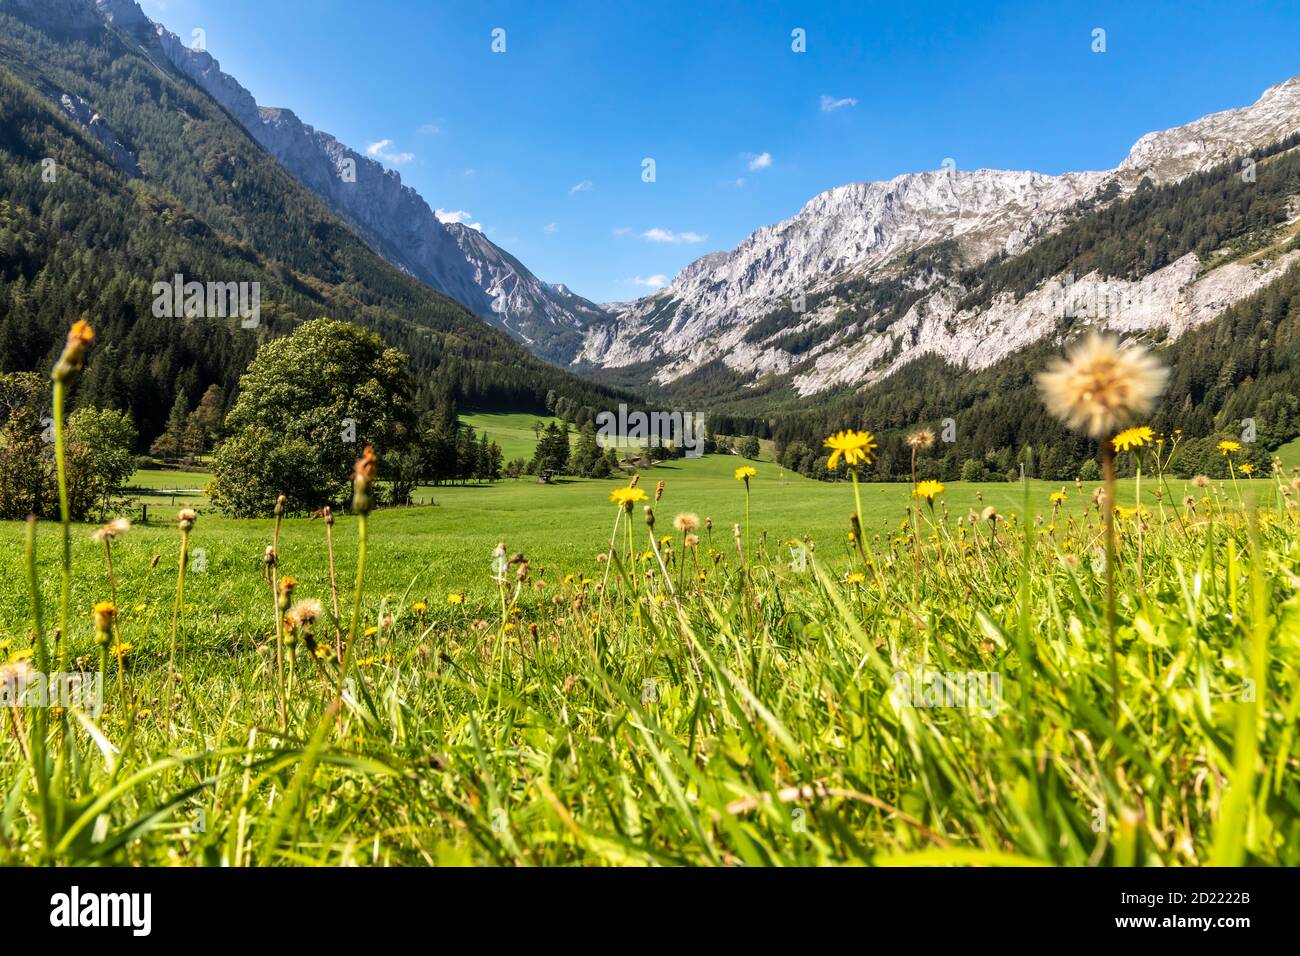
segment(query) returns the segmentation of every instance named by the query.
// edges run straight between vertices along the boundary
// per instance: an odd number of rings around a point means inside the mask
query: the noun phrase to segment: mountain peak
[[[1030,171],[949,168],[900,174],[888,180],[845,184],[815,195],[791,218],[757,229],[729,252],[711,253],[690,263],[661,291],[617,310],[617,321],[589,331],[579,360],[596,366],[617,367],[654,363],[657,381],[665,384],[715,359],[754,376],[786,370],[797,360],[788,353],[753,345],[765,336],[746,337],[768,316],[777,331],[808,330],[835,318],[835,311],[791,316],[795,296],[832,290],[851,282],[901,280],[904,288],[920,289],[935,281],[931,263],[911,264],[909,255],[948,243],[958,267],[974,267],[999,254],[1016,255],[1070,223],[1085,202],[1112,202],[1134,191],[1145,178],[1157,184],[1172,182],[1278,142],[1300,130],[1300,77],[1272,86],[1251,105],[1208,115],[1187,125],[1142,136],[1114,170],[1051,175]],[[836,370],[836,383],[862,379],[868,364],[893,350],[904,359],[917,353],[905,343],[866,336],[877,351],[852,367]],[[825,387],[826,379],[810,376],[800,389]]]
[[[371,248],[394,264],[457,301],[488,322],[503,327],[547,358],[567,362],[580,342],[579,327],[605,317],[599,307],[571,293],[558,293],[476,230],[458,223],[442,222],[420,194],[402,182],[401,173],[349,147],[330,134],[303,122],[290,108],[259,106],[251,93],[225,71],[209,52],[185,45],[178,36],[146,17],[135,0],[94,0],[103,17],[159,51],[173,67],[220,103],[290,174],[322,198]],[[565,329],[563,346],[540,347],[538,341],[555,339],[554,328]],[[504,309],[500,290],[508,286]]]

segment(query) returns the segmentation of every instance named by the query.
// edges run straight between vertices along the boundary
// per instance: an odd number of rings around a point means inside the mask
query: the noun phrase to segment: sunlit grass
[[[813,482],[758,462],[750,496],[750,553],[742,569],[734,528],[745,523],[745,496],[727,455],[650,470],[639,481],[652,503],[658,479],[666,481],[652,539],[639,504],[618,521],[614,559],[602,561],[618,509],[607,500],[618,481],[437,489],[438,506],[373,514],[355,655],[337,717],[329,717],[338,672],[323,523],[289,517],[280,530],[278,571],[326,609],[315,631],[323,656],[286,646],[285,714],[278,707],[275,604],[261,564],[274,522],[198,517],[179,622],[175,698],[168,714],[166,666],[180,537],[172,521],[136,527],[113,544],[121,640],[132,645],[121,676],[111,661],[105,713],[50,721],[50,761],[64,740],[78,756],[55,767],[57,824],[46,841],[36,803],[12,799],[0,823],[6,862],[231,863],[460,863],[750,864],[1032,862],[1071,864],[1300,863],[1300,799],[1294,743],[1300,675],[1300,562],[1294,511],[1278,511],[1274,479],[1189,489],[1176,481],[1158,502],[1145,485],[1142,582],[1137,581],[1135,521],[1121,522],[1119,727],[1112,725],[1094,490],[1050,483],[950,485],[910,521],[908,485],[861,486],[866,556],[848,538],[851,486]],[[998,708],[899,706],[897,673],[997,674],[1001,694]],[[108,593],[101,549],[75,526],[69,655],[94,668],[91,605]],[[27,647],[31,625],[16,524],[0,587],[8,655]],[[342,516],[334,524],[343,634],[347,634],[357,522]],[[58,526],[37,533],[41,590],[58,593]],[[30,764],[12,733],[3,745],[8,793],[32,787]],[[713,519],[690,550],[671,523],[678,510]],[[1003,520],[967,519],[992,506]],[[805,563],[791,547],[814,546]]]

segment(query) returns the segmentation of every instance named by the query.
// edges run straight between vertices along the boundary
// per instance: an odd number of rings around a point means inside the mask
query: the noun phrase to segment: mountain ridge
[[[420,192],[402,182],[400,173],[342,143],[337,138],[302,121],[291,108],[262,106],[207,50],[196,50],[143,13],[136,0],[93,0],[104,17],[147,47],[158,51],[171,66],[218,101],[263,148],[357,230],[362,239],[384,258],[470,309],[475,314],[529,345],[536,354],[561,363],[571,357],[585,325],[605,316],[599,306],[570,292],[561,293],[534,275],[518,259],[481,234],[469,240],[458,223],[443,223]]]
[[[1180,127],[1144,134],[1114,170],[1053,175],[1022,171],[954,169],[903,174],[886,181],[841,185],[814,196],[791,218],[756,230],[729,252],[712,252],[685,267],[665,288],[618,310],[609,322],[589,328],[576,361],[590,368],[607,369],[655,363],[652,381],[664,387],[716,359],[755,382],[765,376],[789,374],[808,358],[756,346],[748,334],[756,324],[783,310],[795,312],[781,331],[805,330],[834,319],[834,309],[799,313],[789,302],[796,294],[823,292],[849,280],[885,280],[900,277],[921,288],[935,282],[933,275],[908,274],[905,259],[925,248],[955,241],[963,268],[1026,251],[1076,217],[1082,207],[1104,205],[1133,194],[1141,185],[1174,182],[1285,138],[1300,129],[1300,76],[1268,88],[1254,104],[1207,115]],[[807,368],[799,381],[799,393],[808,396],[853,379],[840,365],[833,374]],[[877,341],[875,355],[861,349],[858,357],[870,363],[894,347]],[[904,349],[901,359],[890,363],[891,370],[926,352]],[[881,378],[866,368],[857,384]]]

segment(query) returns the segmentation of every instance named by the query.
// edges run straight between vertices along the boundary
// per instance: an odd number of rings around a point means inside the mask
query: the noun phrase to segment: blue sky
[[[461,3],[443,0],[142,0],[144,11],[184,38],[203,28],[209,51],[265,105],[286,107],[360,151],[372,147],[436,208],[465,214],[536,273],[599,302],[641,296],[703,253],[732,247],[756,228],[790,217],[817,192],[848,182],[881,179],[954,161],[959,168],[1012,168],[1056,172],[1114,167],[1141,134],[1254,101],[1265,88],[1300,73],[1300,17],[1295,3],[936,3],[586,2]],[[642,159],[655,159],[656,182],[642,182]],[[805,30],[807,52],[791,51],[793,29]],[[492,53],[492,30],[505,29],[505,53]],[[1091,52],[1095,28],[1105,29],[1105,53]]]

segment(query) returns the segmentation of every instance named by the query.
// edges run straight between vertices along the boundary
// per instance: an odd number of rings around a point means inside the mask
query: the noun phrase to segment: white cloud
[[[614,236],[624,236],[630,234],[633,230],[629,227],[615,227],[612,231]]]
[[[544,231],[548,233],[555,233],[559,231],[558,223],[551,222],[544,227]]]
[[[855,107],[858,103],[857,99],[851,97],[837,98],[823,94],[820,101],[820,107],[822,112],[832,112],[844,107]]]
[[[664,287],[669,281],[666,275],[660,274],[655,274],[645,278],[638,276],[630,280],[633,284],[646,287],[653,289],[658,289]]]
[[[728,183],[736,188],[743,188],[745,184],[745,179],[742,177],[740,177]]]
[[[482,232],[483,228],[481,222],[469,222],[473,215],[468,212],[463,210],[446,210],[438,207],[435,212],[436,218],[443,223],[458,223],[466,225],[469,228]]]
[[[704,241],[708,236],[691,231],[675,233],[671,230],[655,227],[644,232],[640,235],[649,241],[663,243],[696,243]]]
[[[394,142],[390,139],[383,139],[367,145],[366,150],[368,155],[395,165],[402,165],[412,162],[415,158],[414,154],[407,152],[393,152],[390,148]]]
[[[756,155],[750,154],[747,170],[754,171],[769,168],[773,162],[772,155],[768,152],[763,152]]]
[[[463,174],[466,178],[473,177],[478,173],[474,168],[468,168],[464,170]]]
[[[441,128],[436,123],[430,122],[420,126],[418,132],[423,135],[433,135],[441,132]]]
[[[593,187],[593,184],[591,180],[582,180],[569,189],[569,194],[572,195],[582,192],[590,191]]]

